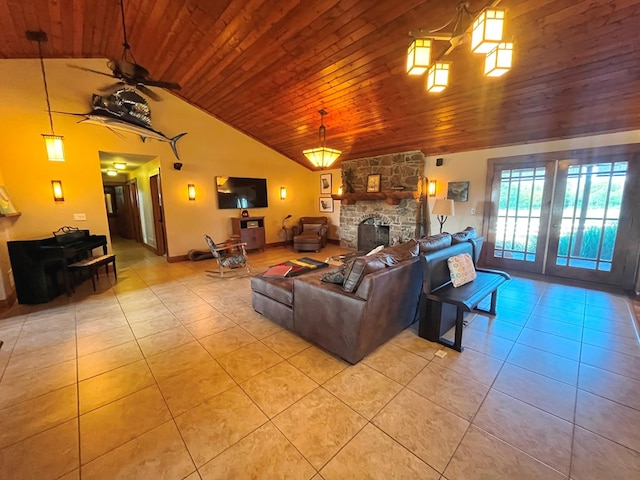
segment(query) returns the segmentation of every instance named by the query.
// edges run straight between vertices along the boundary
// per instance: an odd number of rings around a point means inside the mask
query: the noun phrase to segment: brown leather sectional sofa
[[[441,234],[388,247],[373,255],[358,257],[345,268],[342,283],[338,284],[321,281],[329,273],[326,269],[292,278],[264,277],[260,274],[252,278],[252,301],[254,309],[270,320],[354,364],[418,319],[423,283],[425,263],[422,258],[424,253],[450,247],[454,238],[456,243],[467,242],[470,237],[476,237],[473,229],[453,235]],[[472,254],[472,246],[469,242],[468,252]]]

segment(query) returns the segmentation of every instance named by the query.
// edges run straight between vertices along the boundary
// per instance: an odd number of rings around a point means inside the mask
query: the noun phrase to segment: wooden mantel
[[[383,200],[390,205],[398,205],[402,199],[414,199],[418,198],[418,191],[387,191],[385,192],[357,193],[347,193],[340,195],[333,194],[332,197],[335,200],[340,200],[343,205],[352,205],[359,201]]]

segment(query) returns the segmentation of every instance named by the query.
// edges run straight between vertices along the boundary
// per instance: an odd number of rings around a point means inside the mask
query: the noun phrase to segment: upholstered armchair
[[[328,218],[323,216],[317,217],[301,217],[296,228],[297,232],[294,231],[293,244],[294,251],[318,251],[325,246],[327,242],[328,224]]]

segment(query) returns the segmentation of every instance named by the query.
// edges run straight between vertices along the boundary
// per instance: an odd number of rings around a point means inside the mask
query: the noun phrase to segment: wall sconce
[[[54,200],[54,201],[59,202],[63,202],[64,198],[62,184],[61,180],[53,180],[51,181]]]
[[[287,196],[287,192],[286,187],[282,186],[281,188],[280,186],[280,198],[281,200],[285,200]]]
[[[342,194],[343,196],[343,187],[342,185],[338,187],[337,195],[341,196]]]
[[[188,197],[190,201],[195,201],[196,197],[196,192],[195,185],[193,184],[188,184]]]
[[[436,180],[430,180],[428,186],[428,193],[429,197],[434,197],[436,196],[436,192],[437,182]]]

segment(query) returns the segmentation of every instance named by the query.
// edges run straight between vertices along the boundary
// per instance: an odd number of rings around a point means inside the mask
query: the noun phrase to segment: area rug
[[[322,268],[327,267],[328,263],[317,260],[307,257],[301,257],[303,258],[289,260],[270,267],[264,274],[264,276],[294,277],[310,271]]]

